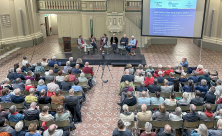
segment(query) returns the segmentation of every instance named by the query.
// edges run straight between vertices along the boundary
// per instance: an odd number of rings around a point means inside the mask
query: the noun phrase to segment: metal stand
[[[104,83],[103,79],[104,71],[106,67],[106,64],[102,65],[102,76],[101,74],[102,85],[103,87],[103,81]],[[107,66],[109,71],[112,78],[113,80],[113,77],[110,70],[108,64]]]
[[[201,55],[202,51],[202,40],[201,38],[201,42],[200,53],[200,63],[201,61],[202,53]]]

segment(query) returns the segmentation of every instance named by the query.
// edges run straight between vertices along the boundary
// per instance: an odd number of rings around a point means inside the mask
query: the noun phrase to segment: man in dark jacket
[[[160,132],[156,135],[159,136],[175,136],[175,134],[171,132],[171,126],[167,124],[166,124],[164,128],[164,130],[160,130]]]
[[[188,114],[182,116],[182,119],[187,121],[188,122],[195,122],[199,120],[200,120],[199,114],[197,113],[196,112],[196,106],[194,104],[190,104],[190,113],[186,113]]]
[[[38,98],[38,103],[41,104],[46,104],[51,103],[51,97],[47,97],[45,94],[45,90],[44,89],[40,91],[40,96]]]
[[[11,126],[6,125],[6,119],[3,117],[1,117],[0,120],[0,133],[3,132],[8,132],[8,134],[12,134],[11,133],[13,130],[13,128],[9,127]],[[1,133],[0,135],[2,136]]]
[[[11,113],[7,111],[1,111],[1,104],[0,106],[0,118],[5,117],[3,118],[8,119],[8,115]]]
[[[74,67],[76,64],[77,63],[73,62],[73,57],[70,57],[69,59],[70,63],[70,67]]]
[[[14,103],[19,104],[24,102],[25,101],[24,97],[18,95],[22,94],[21,93],[21,90],[19,88],[14,90],[15,95],[12,95],[11,98],[12,103]]]
[[[127,81],[126,80],[130,82],[133,82],[134,81],[134,77],[131,75],[129,75],[129,70],[127,68],[125,71],[125,75],[122,76],[120,83],[123,82]]]
[[[135,96],[133,96],[132,92],[128,91],[126,95],[127,95],[127,97],[124,101],[123,99],[122,105],[127,104],[129,106],[133,106],[137,104],[137,100]]]
[[[116,50],[118,43],[118,39],[115,35],[115,33],[113,33],[113,37],[111,37],[110,41],[110,45],[112,45],[114,53],[116,52]]]
[[[39,116],[40,112],[39,107],[38,105],[37,107],[35,102],[33,102],[30,104],[30,108],[27,110],[25,110],[23,114],[24,114],[24,119],[30,121],[35,120],[39,120]]]
[[[199,85],[195,86],[195,90],[199,90],[200,92],[205,93],[208,91],[207,81],[204,79],[201,80],[201,85]]]
[[[210,77],[207,69],[204,69],[203,73],[204,74],[200,76],[198,80],[199,83],[202,79],[204,79],[208,82],[206,83],[210,83],[211,79],[211,77]]]
[[[14,80],[18,78],[23,79],[21,80],[26,80],[24,75],[21,74],[21,70],[22,69],[18,68],[16,69],[16,73],[14,73]]]
[[[214,104],[215,104],[216,96],[214,93],[216,89],[215,88],[213,85],[209,90],[209,92],[207,92],[204,98],[205,102],[205,103]]]
[[[190,104],[194,104],[196,106],[200,106],[204,104],[204,100],[201,96],[200,98],[201,93],[198,89],[197,91],[196,89],[195,94],[196,97],[192,99],[191,100]]]
[[[192,76],[189,77],[188,80],[193,80],[194,83],[197,83],[199,79],[199,77],[195,75],[197,75],[197,74],[196,70],[193,70],[192,72]],[[200,79],[200,81],[201,81],[201,80]]]
[[[148,86],[148,89],[150,93],[154,93],[158,91],[159,91],[160,93],[161,89],[160,85],[156,84],[158,83],[157,79],[154,79],[153,82],[154,84]]]
[[[13,88],[15,89],[19,89],[23,91],[25,90],[25,84],[20,80],[22,79],[18,78],[14,81],[16,82],[13,84]]]
[[[71,71],[75,74],[81,73],[81,69],[80,71],[79,66],[80,68],[79,64],[76,64],[75,68]]]
[[[54,67],[54,64],[58,64],[58,66],[61,66],[61,62],[57,62],[56,60],[56,56],[53,56],[49,62],[48,61],[48,66],[53,67]]]

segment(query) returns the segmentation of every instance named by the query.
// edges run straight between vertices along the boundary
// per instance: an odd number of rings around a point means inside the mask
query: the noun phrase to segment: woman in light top
[[[164,99],[161,97],[160,96],[160,92],[155,92],[155,97],[151,97],[151,105],[159,105],[164,103]]]
[[[48,113],[49,109],[49,107],[47,106],[43,106],[42,111],[39,115],[39,120],[42,121],[42,124],[41,124],[44,128],[45,131],[47,129],[46,125],[48,121],[53,121],[54,119],[54,117],[50,114]]]
[[[172,113],[171,112],[169,116],[169,120],[174,121],[178,121],[183,120],[182,117],[182,109],[179,107],[178,107],[174,110],[176,111]]]
[[[180,73],[184,72],[182,65],[179,65],[177,69],[175,71],[176,74],[182,74]]]
[[[170,106],[175,106],[176,104],[176,99],[174,99],[175,97],[175,93],[173,91],[170,95],[170,99],[165,99],[164,104]]]

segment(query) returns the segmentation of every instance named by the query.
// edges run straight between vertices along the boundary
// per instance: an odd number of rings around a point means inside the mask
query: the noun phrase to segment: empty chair
[[[154,121],[152,122],[153,128],[164,128],[167,123],[168,125],[168,121]]]
[[[177,129],[182,128],[183,122],[183,120],[179,121],[173,121],[169,120],[168,124],[169,122],[169,124],[172,128],[173,129]]]
[[[133,112],[137,110],[137,105],[133,105],[135,106],[127,106],[129,107],[129,111]]]
[[[185,119],[183,126],[184,129],[194,129],[198,127],[199,121],[193,122],[187,122]]]
[[[205,121],[201,120],[200,119],[199,124],[205,124],[208,129],[213,129],[214,127],[214,121]]]

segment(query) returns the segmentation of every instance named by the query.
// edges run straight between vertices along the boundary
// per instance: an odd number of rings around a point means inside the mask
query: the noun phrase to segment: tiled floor
[[[101,74],[102,76],[102,68],[100,67],[97,76],[96,74],[97,83],[93,88],[86,93],[86,97],[87,101],[83,104],[81,112],[82,112],[82,118],[83,122],[76,125],[77,128],[74,135],[77,136],[108,136],[112,135],[112,131],[116,128],[117,122],[119,118],[119,111],[120,109],[116,102],[119,102],[120,98],[117,94],[119,87],[119,81],[123,73],[123,67],[114,67],[110,66],[111,75],[107,67],[105,70],[103,79],[107,79],[110,81],[102,86]],[[202,51],[202,61],[200,62],[199,54],[200,52],[200,48],[194,45],[191,40],[187,39],[178,39],[178,45],[152,45],[147,49],[141,50],[145,56],[147,64],[151,64],[156,67],[159,63],[166,67],[169,63],[172,66],[178,65],[182,57],[187,57],[190,66],[196,66],[201,63],[206,68],[212,71],[217,68],[221,78],[222,74],[221,73],[222,62],[221,64],[222,53],[217,52],[204,49]],[[8,69],[13,67],[13,63],[19,62],[21,67],[22,56],[27,56],[31,63],[35,63],[40,60],[44,57],[49,58],[58,53],[62,50],[61,46],[57,42],[57,36],[49,36],[45,41],[45,42],[37,46],[21,49],[17,52],[21,53],[17,57],[10,60],[4,64],[0,67],[1,81],[6,77]],[[98,66],[93,66],[96,73]]]

